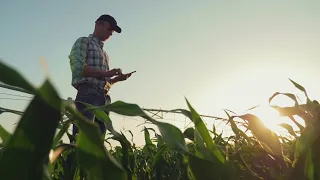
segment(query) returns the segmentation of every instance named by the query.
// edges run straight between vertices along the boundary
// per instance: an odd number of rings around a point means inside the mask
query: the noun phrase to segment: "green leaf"
[[[87,171],[87,178],[91,180],[106,179],[127,179],[127,175],[122,167],[109,153],[105,148],[103,144],[103,140],[97,125],[85,119],[82,115],[70,108],[67,108],[69,112],[70,112],[78,119],[75,119],[75,123],[79,129],[79,134],[77,138],[77,157],[80,167]]]
[[[190,138],[189,139],[193,141],[196,145],[196,152],[195,154],[199,157],[203,158],[204,159],[208,159],[212,161],[218,160],[216,159],[218,158],[214,158],[212,153],[205,145],[205,144],[200,135],[195,129],[190,127],[191,128],[186,129],[184,133],[185,138],[186,137],[190,137]],[[191,137],[189,136],[193,136]]]
[[[155,167],[157,164],[158,163],[161,161],[162,156],[167,149],[167,147],[166,146],[162,146],[157,152],[155,156],[154,157],[153,161],[152,162],[152,167]]]
[[[312,151],[313,150],[309,149],[307,154],[305,168],[305,173],[308,178],[308,180],[314,180],[314,166],[312,160]]]
[[[1,142],[5,145],[11,136],[11,134],[7,131],[0,125],[0,138],[1,138],[3,142]]]
[[[292,127],[293,126],[289,126],[291,125],[284,123],[282,123],[278,125],[286,129],[289,133],[290,134],[295,137],[297,137],[297,136],[294,131]]]
[[[220,133],[219,135],[215,137],[215,142],[214,140],[215,144],[221,144],[223,141],[222,134],[224,133]]]
[[[247,162],[246,162],[241,154],[239,154],[240,159],[241,161],[248,170],[249,172],[252,176],[257,178],[258,179],[264,179],[261,177],[251,169]],[[250,152],[248,153],[255,153],[252,151]]]
[[[299,104],[297,100],[295,95],[291,93],[283,93],[277,92],[273,94],[269,99],[269,104],[272,100],[272,99],[279,95],[284,95],[288,97],[294,101],[296,106],[300,105]]]
[[[144,128],[145,142],[147,146],[153,145],[151,139],[150,140],[150,135],[147,129],[145,128]]]
[[[130,133],[131,137],[131,141],[133,144],[133,134],[131,130],[126,130]]]
[[[138,106],[139,105],[126,103],[122,101],[116,101],[116,102],[106,105],[98,107],[91,106],[90,108],[87,108],[87,110],[102,109],[107,112],[111,111],[116,113],[119,114],[127,116],[146,116],[146,113]]]
[[[0,62],[0,72],[1,72],[6,75],[0,77],[0,82],[19,88],[21,88],[22,89],[18,91],[20,91],[35,95],[39,95],[39,97],[49,105],[58,110],[60,112],[62,108],[62,105],[60,97],[52,85],[48,86],[43,86],[40,88],[44,89],[40,91],[36,88],[30,83],[19,73],[11,67],[7,65],[2,62]],[[13,113],[19,114],[19,112],[17,111],[10,111]],[[53,94],[57,94],[56,96],[50,96]],[[45,83],[49,82],[50,81],[46,81]],[[62,114],[61,112],[59,113]]]
[[[71,124],[71,120],[68,120],[64,122],[61,129],[55,137],[53,143],[53,147],[57,146],[59,142],[63,136],[67,131],[70,124]]]
[[[273,105],[274,106],[270,106],[273,108],[278,111],[279,111],[281,117],[282,116],[289,116],[300,115],[304,113],[302,109],[301,108],[297,106],[291,107],[281,107]]]
[[[164,158],[164,153],[167,149],[167,147],[166,146],[162,146],[157,152],[153,159],[152,164],[152,168],[155,169],[156,178],[154,179],[159,180],[163,179],[162,176],[163,172],[166,167],[165,161]]]
[[[41,93],[51,97],[49,98],[54,100],[49,105],[40,95],[36,95],[27,108],[20,120],[12,136],[4,148],[3,155],[0,160],[0,177],[4,179],[20,180],[23,179],[42,179],[45,175],[45,170],[47,166],[49,152],[51,148],[57,125],[60,118],[60,102],[58,95],[50,82],[46,81],[39,91]],[[24,84],[28,89],[27,83],[15,76],[8,75],[7,77],[16,78],[10,81],[16,81]],[[11,73],[11,71],[6,71],[7,73]],[[54,107],[58,107],[59,109],[53,108]],[[5,71],[5,68],[1,70]]]
[[[134,172],[135,168],[135,160],[133,154],[133,150],[132,150],[130,142],[128,141],[123,133],[121,133],[121,137],[113,137],[113,139],[118,140],[120,143],[122,147],[122,153],[123,155],[122,160],[122,164],[127,173],[128,180],[136,179],[135,178]]]
[[[248,127],[253,134],[260,142],[266,151],[274,155],[282,155],[282,150],[281,146],[280,141],[277,135],[265,126],[262,122],[257,116],[250,114],[246,114],[241,116],[236,116],[240,118],[248,121],[249,127]]]
[[[164,141],[167,145],[170,148],[181,151],[185,152],[189,152],[186,146],[182,132],[176,127],[170,124],[157,121],[152,118],[145,113],[144,112],[139,106],[135,104],[131,104],[120,101],[118,101],[104,106],[96,107],[91,107],[86,110],[101,110],[107,112],[111,111],[121,115],[130,116],[139,116],[146,119],[151,122],[157,126],[162,136]]]
[[[317,132],[317,128],[316,128],[313,126],[307,126],[301,134],[301,136],[296,139],[296,146],[294,154],[295,159],[293,163],[293,166],[297,166],[295,165],[300,158],[300,157],[305,155],[306,156],[307,151],[312,148],[313,143],[317,140],[319,132]],[[301,163],[301,160],[300,161]]]
[[[294,81],[290,79],[289,79],[293,84],[293,85],[301,91],[303,91],[307,97],[307,93],[304,87]]]
[[[305,112],[305,111],[302,107],[301,109],[301,104],[300,106],[288,107],[270,106],[280,112],[280,116],[285,116],[290,117],[296,115],[300,116],[305,122],[307,124],[312,124],[314,120],[313,119],[311,115]]]
[[[299,155],[293,164],[293,167],[290,174],[287,176],[289,176],[288,179],[307,179],[305,175],[306,167],[305,169],[307,155],[307,151],[305,151],[299,154]]]
[[[196,146],[196,155],[201,158],[204,159],[208,160],[215,163],[221,163],[222,166],[222,162],[214,155],[210,149],[206,147],[204,142],[201,137],[199,133],[192,128],[187,128],[184,133],[185,137],[192,136],[190,135],[194,136],[192,138],[193,140],[191,141],[195,142]]]
[[[162,136],[158,134],[156,134],[157,142],[158,140],[157,147],[162,147],[164,145],[164,141]]]
[[[211,150],[211,151],[219,161],[223,163],[225,162],[225,158],[222,155],[216,144],[213,141],[212,137],[211,137],[209,132],[198,113],[196,112],[187,99],[186,100],[187,104],[191,112],[191,117],[197,131],[198,132],[205,143],[208,149]]]
[[[227,115],[229,120],[227,121],[230,122],[232,130],[235,134],[236,135],[238,136],[236,137],[241,136],[246,139],[249,144],[251,144],[253,140],[246,135],[243,131],[238,128],[234,120],[234,117],[236,116],[230,116],[228,112],[225,110],[224,110]]]
[[[0,82],[2,82],[9,85],[19,87],[31,93],[29,94],[34,94],[36,93],[36,89],[19,73],[16,70],[9,66],[4,63],[5,62],[0,61],[0,72],[4,75],[0,77]]]
[[[220,175],[220,166],[214,164],[210,161],[205,160],[198,157],[190,154],[188,157],[190,167],[191,167],[192,172],[197,180],[207,179],[209,177],[212,179],[222,179]]]
[[[182,132],[176,127],[170,124],[161,122],[156,122],[155,125],[157,125],[161,134],[163,138],[163,139],[169,148],[177,150],[184,152],[188,152],[188,150],[186,146]]]
[[[315,141],[313,142],[312,147],[311,155],[313,167],[314,175],[314,179],[320,179],[320,153],[319,155],[320,147],[320,137],[318,134],[317,137]]]
[[[194,129],[191,127],[189,128],[187,128],[184,132],[183,134],[185,138],[187,138],[192,141],[195,142],[195,140],[194,135],[195,137],[194,133]]]
[[[304,129],[304,127],[299,123],[295,120],[293,116],[288,116],[291,121],[294,122],[294,123],[299,129],[301,133]]]
[[[190,167],[193,174],[196,179],[197,180],[209,179],[224,180],[232,180],[236,177],[233,177],[234,173],[233,169],[231,168],[225,168],[228,167],[226,164],[216,163],[210,162],[212,161],[205,160],[196,156],[189,154],[188,157]]]
[[[294,81],[290,79],[289,79],[293,84],[293,85],[301,91],[303,91],[307,99],[307,104],[312,104],[311,100],[310,100],[306,91],[304,87]]]
[[[82,103],[86,105],[88,110],[92,111],[99,120],[106,123],[107,130],[108,130],[115,136],[111,138],[118,141],[119,141],[122,147],[122,153],[123,155],[122,160],[122,164],[127,173],[127,176],[129,180],[133,179],[135,178],[134,173],[134,164],[135,164],[133,155],[133,150],[132,150],[130,142],[126,139],[125,135],[121,134],[114,130],[111,119],[110,118],[106,113],[107,112],[103,111],[101,107],[100,108],[96,108],[93,106],[87,103]],[[125,107],[126,109],[126,106],[127,105],[123,104]]]

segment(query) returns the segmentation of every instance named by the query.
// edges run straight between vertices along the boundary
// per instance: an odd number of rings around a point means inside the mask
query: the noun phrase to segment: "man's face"
[[[111,27],[110,23],[105,21],[102,25],[101,32],[101,36],[103,37],[104,41],[108,39],[109,39],[110,36],[112,36],[112,34],[114,31]]]

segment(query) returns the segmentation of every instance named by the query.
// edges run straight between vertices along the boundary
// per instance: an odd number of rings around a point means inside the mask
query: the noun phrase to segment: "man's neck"
[[[94,32],[93,35],[95,37],[100,41],[102,41],[100,37],[98,36],[96,32]]]

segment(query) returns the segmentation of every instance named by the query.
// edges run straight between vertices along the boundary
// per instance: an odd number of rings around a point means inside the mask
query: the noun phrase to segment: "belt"
[[[105,92],[103,93],[107,96],[110,96],[108,90],[103,87],[88,83],[80,83],[77,87],[78,91],[79,90],[83,88],[91,88],[97,90],[99,92]]]
[[[90,88],[94,89],[98,91],[104,91],[104,87],[98,86],[93,84],[87,83],[83,83],[79,84],[77,89],[80,90],[78,89],[86,88]]]

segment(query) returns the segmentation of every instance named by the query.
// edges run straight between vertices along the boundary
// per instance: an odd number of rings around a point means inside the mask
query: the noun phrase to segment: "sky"
[[[275,111],[268,109],[268,98],[277,91],[295,93],[303,98],[302,94],[290,83],[289,78],[304,86],[312,99],[320,99],[318,80],[320,75],[320,53],[318,49],[320,42],[320,1],[223,1],[205,0],[201,1],[179,0],[148,1],[144,0],[130,1],[113,0],[73,1],[30,1],[14,0],[2,2],[0,8],[0,59],[16,69],[36,86],[40,86],[47,77],[51,80],[62,98],[75,97],[77,92],[71,85],[71,74],[68,56],[72,46],[77,38],[91,34],[94,27],[94,22],[101,14],[110,14],[115,18],[122,29],[122,34],[114,33],[110,40],[105,42],[104,49],[109,55],[111,68],[121,68],[123,72],[138,71],[126,81],[114,85],[111,90],[112,102],[119,100],[137,104],[144,108],[163,109],[187,108],[185,97],[189,100],[192,106],[201,114],[226,117],[222,109],[229,109],[241,114],[253,106],[262,105],[256,112],[266,118],[276,118]],[[141,120],[115,115],[113,122],[118,130],[123,129],[132,130],[137,137],[137,143],[143,142],[141,134]],[[9,96],[5,93],[27,96],[0,88],[0,107],[24,111],[29,101],[4,99],[2,98],[18,98]],[[14,124],[20,117],[10,114],[1,114],[0,124],[10,131],[14,129]],[[185,119],[174,121],[178,117],[170,117],[168,121],[183,129]],[[287,98],[279,97],[276,102],[280,104],[288,104]],[[271,121],[274,125],[274,120],[265,120],[266,124]],[[212,118],[206,122],[212,123]],[[46,62],[45,69],[42,61]]]

